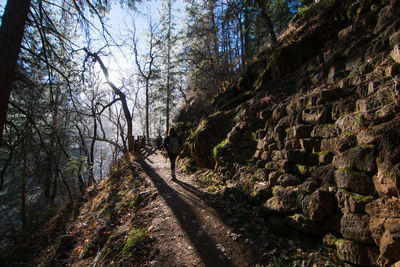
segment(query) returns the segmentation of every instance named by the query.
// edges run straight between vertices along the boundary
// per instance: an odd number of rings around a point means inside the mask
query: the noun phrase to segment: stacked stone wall
[[[256,100],[248,101],[237,109],[242,111],[234,120],[233,127],[214,156],[217,170],[231,180],[240,179],[242,166],[253,163],[256,180],[253,190],[264,192],[261,203],[267,213],[281,216],[287,224],[297,230],[329,240],[333,236],[337,237],[333,243],[341,259],[354,264],[387,266],[400,260],[400,142],[400,85],[400,61],[399,54],[400,20],[393,10],[400,5],[400,1],[388,1],[360,1],[349,6],[359,15],[350,25],[346,25],[324,46],[316,57],[292,75],[299,80],[309,80],[309,88],[300,88],[299,93],[290,96],[279,102]],[[391,142],[391,151],[384,146]]]

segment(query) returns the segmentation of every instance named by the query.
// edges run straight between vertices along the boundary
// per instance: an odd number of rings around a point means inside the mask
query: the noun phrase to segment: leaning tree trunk
[[[2,19],[2,23],[0,27],[0,145],[2,140],[4,124],[5,124],[8,107],[8,103],[10,95],[12,83],[14,79],[18,56],[19,54],[23,35],[31,0],[8,0],[5,9]]]
[[[92,108],[93,124],[93,137],[91,143],[90,150],[88,155],[89,175],[88,180],[88,184],[91,185],[96,183],[94,176],[94,166],[95,150],[95,146],[97,135],[97,131],[98,125],[97,127],[96,109],[94,101],[94,97],[92,100],[92,105],[91,110]]]
[[[84,48],[84,50],[88,55],[92,57],[99,63],[107,82],[107,83],[119,97],[120,98],[123,110],[127,125],[127,129],[128,151],[133,153],[134,149],[134,145],[133,128],[132,117],[130,113],[125,94],[109,79],[109,75],[108,70],[105,66],[103,62],[97,53],[92,53],[86,48]]]

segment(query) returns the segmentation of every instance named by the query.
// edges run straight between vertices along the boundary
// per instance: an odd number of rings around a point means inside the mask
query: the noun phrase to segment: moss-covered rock
[[[188,139],[188,144],[190,147],[191,156],[197,166],[202,167],[209,168],[213,168],[215,163],[213,153],[213,149],[225,139],[228,132],[232,126],[232,121],[234,114],[232,110],[227,112],[218,112],[209,117],[201,122],[195,131],[193,131]]]
[[[365,206],[370,202],[374,200],[374,196],[367,196],[359,194],[349,192],[343,189],[339,189],[336,194],[336,196],[338,203],[339,207],[343,213],[365,213]]]
[[[366,195],[375,195],[375,188],[372,179],[371,175],[366,174],[368,173],[356,171],[349,168],[342,168],[334,171],[334,178],[335,182],[339,188],[344,189],[348,191]]]
[[[334,157],[333,164],[337,169],[346,168],[353,168],[356,170],[368,172],[376,172],[377,168],[376,159],[377,155],[376,151],[374,147],[356,147],[347,150],[344,152]]]

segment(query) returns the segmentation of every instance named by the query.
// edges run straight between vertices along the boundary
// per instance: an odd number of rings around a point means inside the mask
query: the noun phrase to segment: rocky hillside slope
[[[293,20],[287,33],[280,38],[280,46],[273,50],[265,51],[256,61],[249,65],[247,71],[221,94],[214,99],[212,112],[191,131],[186,143],[184,163],[186,169],[201,167],[209,168],[215,171],[217,191],[225,191],[232,187],[239,188],[264,208],[265,216],[280,218],[280,222],[305,233],[321,237],[326,245],[336,247],[339,258],[348,263],[370,266],[388,266],[400,260],[400,131],[399,127],[400,117],[400,0],[363,0],[357,1],[338,0],[334,1],[321,1],[322,9],[311,8]]]
[[[89,188],[86,194],[79,200],[74,201],[68,204],[24,242],[22,242],[15,248],[4,255],[0,255],[0,266],[145,266],[154,256],[156,252],[151,250],[154,240],[147,229],[149,219],[146,208],[157,196],[156,190],[152,190],[149,182],[139,173],[143,172],[140,164],[136,162],[133,156],[127,154],[111,167],[109,176],[98,184]]]

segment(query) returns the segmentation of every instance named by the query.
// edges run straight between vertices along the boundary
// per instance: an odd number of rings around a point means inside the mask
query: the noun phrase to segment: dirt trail
[[[221,219],[216,210],[208,205],[202,198],[203,193],[188,177],[181,173],[177,173],[177,181],[172,181],[168,161],[157,151],[151,151],[139,161],[143,167],[145,173],[158,192],[159,196],[147,209],[147,213],[152,213],[153,218],[148,229],[155,240],[154,244],[155,256],[148,266],[252,266],[256,264],[254,254],[251,247],[244,240],[232,238],[230,229]]]

